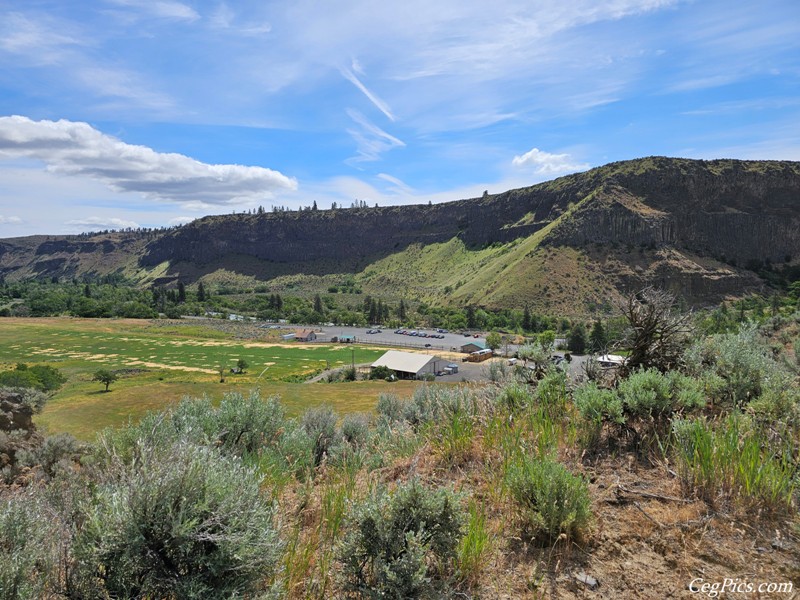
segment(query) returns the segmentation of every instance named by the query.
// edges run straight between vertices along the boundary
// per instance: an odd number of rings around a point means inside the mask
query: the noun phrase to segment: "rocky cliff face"
[[[136,264],[144,249],[147,242],[163,234],[117,233],[110,233],[91,237],[81,236],[34,236],[23,238],[13,238],[0,241],[0,277],[16,279],[62,277],[77,277],[85,274],[104,275],[119,271],[132,264]]]
[[[594,198],[557,228],[548,239],[550,244],[576,246],[588,243],[647,245],[652,247],[673,246],[704,256],[709,256],[741,266],[753,262],[785,262],[800,255],[800,163],[763,161],[691,161],[671,159],[652,159],[651,168],[642,172],[624,171],[610,174],[601,185]]]
[[[182,261],[205,264],[236,253],[278,263],[306,263],[328,259],[350,270],[356,258],[372,260],[397,252],[413,244],[441,243],[458,236],[471,249],[529,236],[548,224],[559,221],[545,243],[578,247],[588,243],[680,247],[699,254],[736,261],[742,266],[751,260],[780,262],[800,254],[800,170],[798,163],[776,162],[710,161],[655,158],[614,164],[528,188],[492,196],[438,205],[352,209],[276,214],[211,217],[194,222],[151,243],[140,261],[143,266]]]
[[[0,241],[0,273],[21,276],[78,275],[88,272],[102,274],[122,269],[159,270],[160,281],[171,282],[179,275],[185,282],[217,268],[235,271],[242,268],[242,257],[248,257],[252,275],[266,278],[279,273],[358,273],[377,260],[399,253],[410,247],[459,240],[470,250],[535,238],[539,248],[628,249],[614,259],[619,268],[612,278],[621,285],[649,282],[676,287],[696,298],[711,297],[755,289],[759,281],[745,267],[763,263],[797,262],[800,257],[800,163],[781,161],[701,161],[652,157],[608,165],[527,188],[431,206],[403,206],[206,217],[178,229],[148,236],[44,237]],[[629,265],[631,247],[648,252],[648,264]],[[505,283],[488,279],[486,289],[497,291]],[[480,275],[473,271],[456,280],[474,280]],[[276,268],[252,269],[253,261]],[[526,258],[524,269],[534,269]]]
[[[263,260],[281,263],[306,263],[323,260],[336,262],[346,269],[357,261],[380,258],[415,244],[441,243],[458,236],[470,247],[477,248],[496,242],[504,242],[529,235],[547,223],[546,217],[553,212],[552,198],[532,198],[523,203],[510,192],[494,197],[435,205],[310,211],[259,215],[234,215],[222,217],[208,217],[189,224],[149,245],[140,262],[143,266],[152,266],[167,261],[182,261],[203,264],[218,260],[228,254],[250,255]],[[532,209],[541,213],[543,223],[518,225],[514,223]]]

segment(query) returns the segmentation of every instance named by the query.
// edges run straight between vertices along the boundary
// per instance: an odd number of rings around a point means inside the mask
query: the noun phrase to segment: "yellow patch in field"
[[[125,365],[132,366],[143,366],[151,368],[157,368],[169,370],[175,370],[193,372],[199,372],[213,374],[218,372],[216,370],[185,366],[186,365],[169,365],[161,363],[150,362],[138,360],[128,360]]]

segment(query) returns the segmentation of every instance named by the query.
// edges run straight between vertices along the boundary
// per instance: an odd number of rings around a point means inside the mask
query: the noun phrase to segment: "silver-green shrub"
[[[309,438],[313,444],[313,449],[314,465],[318,466],[338,440],[336,425],[337,421],[337,415],[330,406],[324,405],[323,406],[311,408],[306,411],[302,418],[302,426]]]
[[[17,459],[19,466],[28,467],[40,466],[47,477],[53,477],[58,469],[69,464],[80,455],[82,445],[71,435],[67,433],[61,433],[46,437],[40,445],[27,449],[20,450],[17,454]]]
[[[573,396],[576,407],[583,418],[592,423],[600,423],[606,421],[620,424],[624,423],[622,399],[612,390],[600,388],[594,382],[590,382],[577,388]]]
[[[340,430],[343,440],[353,447],[358,448],[364,447],[370,437],[370,425],[369,418],[366,414],[360,413],[346,415],[343,419]]]
[[[447,489],[432,489],[413,481],[399,487],[391,494],[381,489],[353,509],[348,525],[348,531],[337,553],[342,566],[342,585],[345,592],[359,598],[380,598],[405,599],[439,597],[444,588],[448,573],[452,572],[453,562],[462,532],[463,519],[458,498]]]
[[[591,519],[590,499],[587,484],[582,478],[572,474],[567,468],[550,457],[537,457],[526,455],[521,455],[507,467],[505,476],[506,484],[511,496],[517,503],[527,526],[534,537],[540,537],[547,541],[555,541],[562,533],[570,537],[580,537],[585,531]]]
[[[665,415],[684,409],[691,409],[703,406],[705,402],[703,385],[697,380],[675,371],[664,374],[653,368],[645,370],[637,370],[618,384],[618,391],[625,412],[634,416]]]
[[[0,600],[37,600],[48,596],[58,584],[58,547],[61,534],[37,492],[33,489],[21,494],[0,500]]]
[[[755,325],[747,324],[742,326],[738,332],[714,335],[702,339],[687,350],[684,359],[690,373],[704,380],[707,388],[715,402],[729,404],[740,407],[760,396],[766,380],[781,370],[780,366],[771,358],[769,349],[763,338],[759,335]]]
[[[107,468],[104,480],[97,485],[92,500],[86,507],[85,521],[76,538],[75,552],[84,582],[94,582],[97,597],[152,598],[236,598],[262,588],[274,573],[281,546],[273,519],[273,504],[262,495],[255,471],[244,468],[238,458],[224,456],[210,448],[180,442],[172,445],[148,448],[132,463],[124,464],[114,461]]]

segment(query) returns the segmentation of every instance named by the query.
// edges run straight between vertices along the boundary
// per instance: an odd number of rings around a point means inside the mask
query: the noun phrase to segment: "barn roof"
[[[428,363],[437,359],[436,357],[423,354],[404,352],[391,350],[387,352],[371,365],[374,367],[385,366],[392,370],[408,373],[417,373],[423,369]]]

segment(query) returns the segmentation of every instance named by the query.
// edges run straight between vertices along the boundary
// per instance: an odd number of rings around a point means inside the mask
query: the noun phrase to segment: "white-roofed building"
[[[617,355],[608,354],[600,356],[596,359],[600,366],[604,368],[615,368],[620,367],[624,365],[627,359],[623,356]]]
[[[371,365],[372,368],[384,366],[395,372],[399,378],[418,378],[428,373],[433,374],[442,370],[446,366],[447,361],[438,357],[423,354],[390,350]]]

